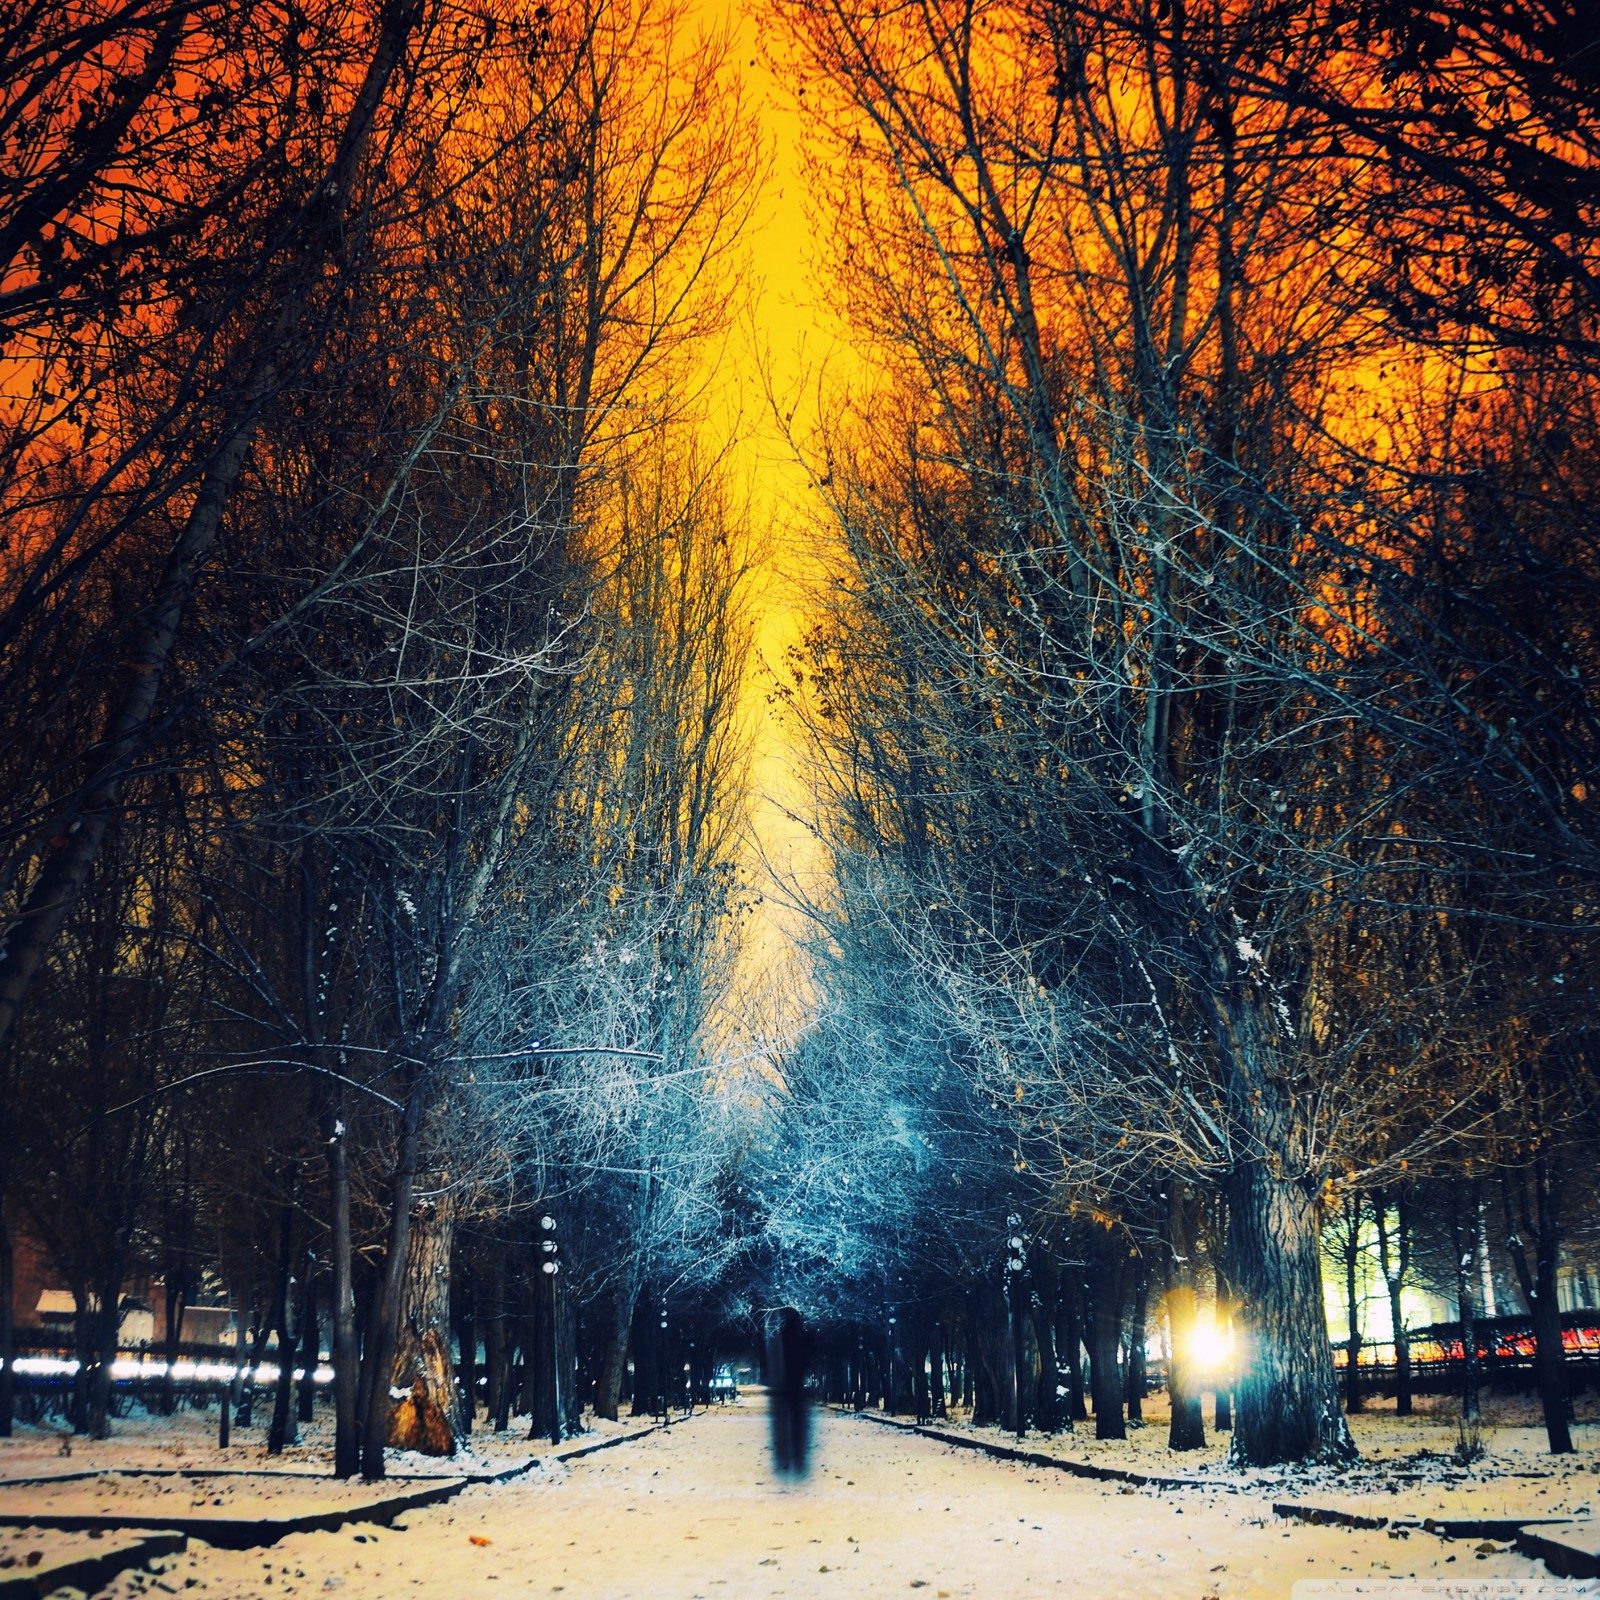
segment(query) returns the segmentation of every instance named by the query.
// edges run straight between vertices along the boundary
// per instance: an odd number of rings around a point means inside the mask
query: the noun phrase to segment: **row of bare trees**
[[[893,9],[838,0],[778,3],[831,185],[837,272],[864,367],[807,447],[838,538],[821,620],[795,660],[791,700],[811,739],[832,885],[811,898],[834,1048],[889,1073],[882,1146],[940,1222],[972,1203],[1033,1218],[1039,1236],[1072,1219],[1163,1246],[1180,1290],[1195,1231],[1186,1195],[1205,1202],[1241,1343],[1232,1450],[1246,1464],[1350,1457],[1324,1319],[1321,1236],[1338,1196],[1430,1174],[1510,1173],[1527,1193],[1509,1238],[1538,1332],[1551,1448],[1568,1448],[1555,1297],[1563,1198],[1595,1132],[1595,827],[1597,546],[1593,507],[1596,104],[1576,7],[1496,12],[1447,5],[966,1]]]
[[[732,259],[757,172],[723,40],[694,32],[673,5],[272,5],[107,0],[19,17],[0,44],[8,117],[6,362],[28,382],[8,406],[0,655],[5,691],[0,1039],[12,1116],[0,1184],[7,1228],[24,1227],[65,1273],[79,1308],[78,1426],[105,1427],[121,1291],[137,1261],[165,1269],[175,1350],[182,1303],[206,1286],[231,1290],[253,1345],[316,1355],[322,1313],[336,1373],[336,1472],[382,1476],[393,1383],[414,1391],[437,1445],[466,1425],[451,1369],[450,1274],[516,1249],[532,1212],[616,1215],[564,1258],[573,1305],[602,1298],[625,1331],[642,1274],[711,1274],[722,1224],[715,1188],[732,1129],[707,1093],[709,1020],[738,924],[745,523],[726,462],[697,444],[695,353],[728,319]],[[280,1447],[293,1422],[283,1377],[272,1432]]]

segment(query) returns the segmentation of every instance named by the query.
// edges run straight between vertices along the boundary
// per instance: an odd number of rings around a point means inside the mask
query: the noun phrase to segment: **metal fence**
[[[1511,1390],[1533,1386],[1534,1338],[1531,1323],[1525,1315],[1477,1319],[1472,1326],[1480,1371],[1488,1385]],[[1460,1387],[1466,1348],[1461,1322],[1445,1322],[1412,1330],[1409,1345],[1413,1388],[1421,1392],[1441,1392]],[[1572,1387],[1600,1386],[1600,1310],[1586,1309],[1562,1314],[1563,1348]],[[1392,1385],[1398,1372],[1393,1341],[1362,1342],[1357,1358],[1359,1370],[1375,1389]],[[1349,1352],[1343,1341],[1334,1344],[1334,1361],[1341,1372],[1348,1366]]]

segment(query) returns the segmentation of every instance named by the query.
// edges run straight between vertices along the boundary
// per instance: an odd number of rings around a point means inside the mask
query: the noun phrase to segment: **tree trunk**
[[[561,1352],[555,1293],[555,1275],[537,1270],[542,1263],[536,1260],[536,1270],[526,1295],[522,1340],[525,1357],[522,1393],[523,1409],[530,1419],[529,1439],[545,1438],[558,1444],[562,1438]]]
[[[1169,1185],[1168,1244],[1170,1263],[1170,1286],[1166,1295],[1171,1353],[1169,1365],[1169,1392],[1170,1404],[1169,1449],[1177,1452],[1203,1448],[1206,1442],[1200,1377],[1195,1349],[1198,1331],[1198,1302],[1194,1284],[1194,1273],[1198,1234],[1195,1196],[1174,1179]]]
[[[161,1415],[172,1416],[176,1408],[176,1381],[175,1370],[179,1357],[182,1327],[186,1309],[185,1285],[180,1277],[173,1276],[164,1286],[166,1335],[165,1340],[165,1369],[162,1386],[160,1407]]]
[[[1542,1152],[1535,1157],[1531,1173],[1518,1183],[1524,1187],[1523,1210],[1521,1218],[1513,1218],[1510,1196],[1511,1175],[1503,1173],[1501,1180],[1508,1229],[1507,1248],[1529,1307],[1534,1343],[1534,1369],[1551,1454],[1572,1453],[1571,1415],[1557,1287],[1563,1185]],[[1524,1232],[1533,1236],[1534,1261],[1530,1269]],[[1531,1182],[1534,1204],[1530,1212],[1525,1200],[1525,1185]]]
[[[301,1368],[301,1380],[294,1399],[294,1422],[313,1422],[317,1416],[317,1369],[322,1363],[322,1335],[317,1325],[317,1258],[312,1254],[306,1253],[306,1284],[301,1295],[301,1314],[299,1318],[299,1364]]]
[[[493,1325],[495,1333],[501,1375],[493,1417],[493,1431],[503,1433],[508,1429],[516,1395],[515,1363],[516,1349],[512,1335],[514,1326],[508,1313],[502,1313]]]
[[[365,1353],[363,1380],[365,1405],[362,1444],[362,1477],[367,1481],[381,1480],[385,1473],[384,1451],[392,1405],[389,1386],[399,1335],[405,1263],[408,1252],[413,1194],[425,1100],[429,1097],[428,1073],[421,1069],[408,1089],[392,1183],[390,1229],[382,1279],[374,1298],[369,1349]]]
[[[1372,1196],[1380,1258],[1380,1266],[1386,1284],[1395,1357],[1395,1407],[1397,1416],[1412,1415],[1412,1373],[1408,1331],[1405,1324],[1402,1296],[1409,1263],[1410,1233],[1403,1191],[1397,1191],[1392,1198],[1395,1211],[1395,1228],[1392,1237],[1388,1225],[1389,1196],[1380,1192]]]
[[[1121,1345],[1126,1255],[1120,1237],[1110,1230],[1096,1227],[1091,1245],[1091,1296],[1089,1345],[1091,1398],[1097,1439],[1121,1439],[1127,1436],[1122,1406],[1123,1386],[1117,1363]]]
[[[928,1368],[928,1354],[929,1336],[919,1324],[913,1331],[910,1362],[916,1422],[920,1425],[929,1422],[932,1416]]]
[[[450,1273],[456,1222],[454,1196],[449,1192],[416,1204],[406,1238],[398,1323],[389,1378],[390,1388],[407,1392],[387,1417],[386,1443],[395,1448],[436,1456],[452,1456],[456,1451],[458,1401],[451,1354]]]
[[[671,1390],[669,1377],[670,1329],[665,1326],[665,1308],[663,1304],[663,1325],[657,1327],[654,1350],[655,1358],[655,1376],[660,1418],[664,1425],[670,1422]]]
[[[1344,1254],[1347,1324],[1345,1386],[1345,1414],[1356,1414],[1364,1408],[1360,1379],[1359,1357],[1363,1342],[1359,1324],[1359,1249],[1360,1201],[1357,1195],[1354,1222],[1347,1222]]]
[[[1080,1275],[1076,1265],[1063,1269],[1056,1344],[1058,1361],[1065,1375],[1068,1392],[1066,1398],[1066,1423],[1070,1431],[1075,1423],[1089,1419],[1083,1377],[1083,1335],[1081,1309],[1082,1301]]]
[[[453,1275],[452,1316],[456,1329],[459,1364],[460,1403],[457,1409],[461,1437],[469,1437],[475,1424],[478,1369],[477,1354],[478,1338],[476,1308],[476,1282],[470,1267],[461,1259],[458,1249],[456,1267]]]
[[[270,1456],[281,1454],[286,1445],[296,1445],[299,1441],[295,1418],[295,1386],[294,1382],[295,1346],[286,1326],[280,1326],[278,1333],[278,1375],[274,1389],[272,1413],[269,1424],[266,1454]]]
[[[74,1346],[78,1365],[73,1377],[68,1414],[74,1434],[87,1435],[90,1430],[89,1389],[93,1370],[96,1333],[94,1313],[91,1309],[92,1297],[86,1284],[71,1285],[74,1301]]]
[[[486,1419],[492,1432],[504,1431],[508,1419],[503,1416],[503,1398],[509,1394],[510,1386],[507,1311],[505,1300],[504,1248],[495,1240],[489,1247],[488,1267],[481,1307],[484,1324],[484,1341],[487,1382],[486,1395]]]
[[[277,1338],[278,1373],[266,1450],[269,1456],[280,1454],[289,1440],[293,1383],[294,1348],[290,1333],[289,1312],[293,1233],[293,1211],[287,1200],[281,1208],[278,1247],[278,1273],[274,1288],[272,1318]]]
[[[1214,1395],[1214,1430],[1219,1433],[1231,1431],[1233,1423],[1233,1375],[1237,1369],[1237,1356],[1235,1342],[1235,1297],[1224,1272],[1218,1269],[1215,1279],[1214,1325],[1225,1348],[1235,1352],[1227,1358],[1223,1369],[1217,1374]],[[1226,1211],[1224,1203],[1220,1208],[1223,1220],[1222,1235],[1226,1240]]]
[[[1457,1305],[1462,1344],[1461,1438],[1458,1442],[1458,1453],[1474,1450],[1481,1454],[1475,1435],[1480,1419],[1482,1374],[1479,1360],[1473,1276],[1478,1210],[1477,1185],[1472,1185],[1470,1194],[1463,1195],[1463,1186],[1454,1183],[1450,1189],[1451,1201],[1450,1224],[1456,1268]]]
[[[1312,1186],[1274,1174],[1262,1161],[1243,1161],[1228,1175],[1227,1277],[1240,1301],[1236,1324],[1238,1357],[1237,1408],[1231,1455],[1236,1464],[1253,1467],[1312,1460],[1339,1463],[1355,1460],[1357,1453],[1341,1412],[1324,1306],[1317,1199]]]
[[[886,1342],[886,1352],[888,1379],[888,1397],[885,1410],[892,1415],[905,1415],[911,1412],[913,1403],[911,1397],[910,1362],[904,1341],[904,1332],[897,1321],[896,1327],[892,1329]]]
[[[659,1398],[657,1394],[658,1364],[656,1359],[657,1321],[648,1295],[641,1294],[635,1305],[630,1343],[634,1361],[634,1390],[631,1414],[635,1417],[655,1415],[659,1409]]]
[[[1132,1310],[1130,1318],[1125,1369],[1125,1404],[1128,1423],[1143,1425],[1142,1402],[1147,1393],[1146,1352],[1149,1280],[1148,1264],[1141,1254],[1136,1267],[1136,1283]]]
[[[14,1258],[3,1182],[0,1182],[0,1438],[12,1437],[15,1402],[15,1385]]]
[[[577,1306],[573,1297],[563,1292],[558,1278],[552,1285],[551,1292],[554,1297],[558,1383],[556,1399],[562,1423],[561,1434],[568,1439],[581,1434],[584,1396],[579,1376],[579,1331]]]
[[[120,1253],[112,1264],[102,1284],[99,1311],[92,1319],[96,1333],[93,1352],[93,1366],[87,1387],[88,1433],[97,1440],[109,1439],[113,1372],[120,1329],[120,1304],[122,1285]]]
[[[1397,1416],[1409,1416],[1413,1413],[1412,1366],[1409,1339],[1402,1302],[1402,1286],[1398,1277],[1389,1288],[1389,1296],[1395,1355],[1395,1408]]]
[[[1012,1339],[1013,1414],[1009,1420],[1018,1439],[1025,1437],[1031,1415],[1034,1388],[1030,1346],[1028,1338],[1032,1297],[1031,1281],[1027,1272],[1012,1273],[1008,1302]]]
[[[981,1426],[997,1423],[1011,1432],[1016,1426],[1016,1390],[1012,1371],[1013,1349],[1009,1333],[1006,1295],[999,1285],[986,1282],[978,1286],[972,1297],[974,1334],[971,1350],[975,1371],[974,1425]]]
[[[517,1322],[517,1343],[520,1361],[518,1372],[516,1409],[518,1414],[530,1417],[529,1440],[537,1437],[542,1406],[549,1388],[547,1376],[548,1360],[536,1302],[525,1284],[522,1310]]]
[[[266,1321],[261,1318],[259,1304],[253,1303],[251,1316],[256,1319],[250,1329],[249,1352],[245,1365],[236,1370],[233,1398],[236,1406],[234,1424],[238,1428],[252,1427],[256,1378],[263,1356],[267,1330]]]
[[[576,1379],[572,1389],[580,1410],[595,1405],[604,1336],[604,1327],[596,1328],[593,1312],[597,1308],[590,1306],[587,1314],[578,1315],[575,1322]],[[609,1326],[609,1315],[606,1306],[600,1306],[602,1324]]]
[[[302,1424],[312,1423],[315,1414],[316,1374],[320,1359],[320,1340],[316,1304],[315,1279],[316,1256],[308,1251],[305,1263],[305,1276],[299,1325],[300,1362],[302,1373],[297,1396],[297,1421]]]
[[[594,1402],[596,1415],[611,1421],[617,1421],[628,1353],[629,1333],[633,1318],[633,1305],[620,1290],[603,1309],[602,1341]]]
[[[1059,1296],[1059,1281],[1048,1275],[1043,1286],[1044,1294],[1035,1293],[1031,1299],[1031,1318],[1038,1355],[1038,1376],[1035,1384],[1033,1414],[1034,1425],[1042,1432],[1053,1435],[1060,1427],[1059,1365],[1055,1342],[1056,1302]]]
[[[218,1450],[226,1450],[230,1446],[232,1418],[232,1381],[231,1377],[221,1390],[219,1397],[219,1410],[217,1444]],[[233,1359],[236,1371],[239,1358],[238,1331],[236,1327]]]
[[[339,1101],[325,1118],[324,1131],[330,1185],[332,1250],[331,1360],[334,1372],[335,1428],[334,1476],[341,1479],[353,1478],[359,1470],[359,1364],[354,1297],[351,1218],[351,1200],[346,1129]]]
[[[1194,1353],[1198,1322],[1198,1301],[1192,1283],[1179,1278],[1167,1294],[1171,1349],[1169,1384],[1170,1404],[1169,1449],[1183,1451],[1204,1448],[1206,1442],[1201,1391]]]
[[[1541,1259],[1538,1292],[1534,1298],[1531,1319],[1535,1348],[1535,1370],[1550,1454],[1572,1453],[1574,1449],[1570,1425],[1571,1411],[1559,1307],[1556,1294],[1556,1274],[1553,1261],[1547,1272]]]

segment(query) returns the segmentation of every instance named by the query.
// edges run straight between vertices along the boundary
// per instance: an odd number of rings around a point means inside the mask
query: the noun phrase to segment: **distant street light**
[[[887,1321],[888,1330],[887,1341],[887,1354],[884,1408],[886,1414],[894,1414],[894,1388],[895,1334],[897,1319],[894,1314],[889,1314]]]
[[[556,1279],[560,1269],[555,1217],[545,1213],[539,1218],[542,1285],[541,1297],[545,1305],[545,1318],[550,1356],[550,1414],[548,1418],[550,1439],[553,1445],[561,1442],[563,1434],[561,1383],[561,1365],[559,1349],[559,1323]]]
[[[1007,1217],[1007,1227],[1011,1231],[1007,1243],[1010,1253],[1006,1261],[1008,1297],[1012,1321],[1014,1366],[1015,1427],[1017,1438],[1025,1438],[1027,1431],[1027,1417],[1025,1411],[1023,1369],[1026,1351],[1024,1318],[1029,1302],[1026,1275],[1027,1237],[1022,1233],[1020,1216],[1012,1214]]]
[[[670,1413],[668,1397],[668,1318],[663,1304],[659,1322],[657,1365],[659,1390],[660,1420],[664,1426],[670,1425]]]

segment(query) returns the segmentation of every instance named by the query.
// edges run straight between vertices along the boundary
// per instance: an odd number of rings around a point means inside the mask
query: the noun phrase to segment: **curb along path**
[[[871,1412],[854,1413],[846,1409],[842,1415],[853,1415],[904,1432],[910,1432],[955,1447],[974,1450],[1004,1460],[1062,1471],[1086,1479],[1124,1483],[1137,1487],[1221,1490],[1237,1493],[1237,1486],[1189,1477],[1156,1475],[1129,1469],[1101,1466],[946,1430],[930,1425],[905,1422]]]

